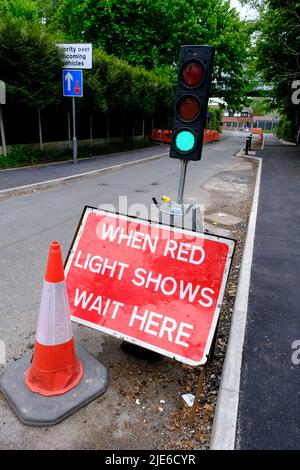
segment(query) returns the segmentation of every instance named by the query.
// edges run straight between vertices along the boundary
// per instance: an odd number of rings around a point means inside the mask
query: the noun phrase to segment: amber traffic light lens
[[[200,85],[203,80],[204,76],[204,69],[201,63],[197,61],[192,60],[185,64],[182,69],[181,76],[183,81],[186,86],[190,87],[194,87]]]
[[[177,107],[177,111],[180,118],[185,121],[192,121],[196,119],[199,114],[200,110],[200,104],[196,97],[190,96],[183,96],[179,101]]]

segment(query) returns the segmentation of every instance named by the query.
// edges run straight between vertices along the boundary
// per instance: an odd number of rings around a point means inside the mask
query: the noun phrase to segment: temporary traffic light
[[[202,151],[204,131],[206,123],[208,100],[212,74],[214,50],[212,46],[201,46],[197,45],[193,46],[183,45],[180,49],[179,66],[173,122],[172,138],[170,152],[170,157],[188,160],[200,160]]]

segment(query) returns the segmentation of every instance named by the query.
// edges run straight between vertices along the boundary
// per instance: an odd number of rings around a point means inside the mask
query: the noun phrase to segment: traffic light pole
[[[76,164],[77,162],[77,147],[76,128],[76,116],[75,111],[76,113],[75,104],[75,99],[76,98],[72,97],[72,111],[73,129],[72,147],[73,149],[73,163]]]
[[[186,175],[188,160],[181,160],[181,167],[179,185],[178,191],[177,202],[179,204],[183,204],[183,198],[185,183]]]

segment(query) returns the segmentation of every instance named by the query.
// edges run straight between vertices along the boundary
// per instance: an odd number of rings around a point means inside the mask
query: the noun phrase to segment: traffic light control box
[[[214,52],[213,46],[189,45],[184,45],[180,47],[179,69],[174,110],[172,136],[170,152],[170,157],[188,160],[200,160],[202,151],[204,132],[206,124],[208,101],[212,76]]]

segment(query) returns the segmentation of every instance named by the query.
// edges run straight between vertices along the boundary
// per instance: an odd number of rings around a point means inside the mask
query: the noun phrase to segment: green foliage
[[[63,0],[32,0],[32,2],[34,2],[39,13],[39,19],[40,17],[45,24],[46,24],[50,23],[56,12],[58,8],[63,2]]]
[[[37,159],[37,156],[30,146],[29,147],[18,145],[13,145],[9,153],[9,159],[12,161],[16,162],[16,164],[32,164],[36,163]]]
[[[137,117],[151,117],[159,108],[162,113],[170,108],[173,100],[173,88],[168,81],[164,78],[159,77],[155,74],[140,67],[130,65],[125,61],[106,54],[97,49],[94,51],[93,64],[93,70],[85,73],[85,81],[86,97],[88,105],[105,113],[123,115],[133,115]]]
[[[275,133],[278,138],[288,141],[293,141],[295,138],[294,126],[292,121],[286,118],[286,116],[281,116],[279,123],[276,125],[275,129]]]
[[[127,60],[129,63],[156,70],[163,76],[167,77],[174,83],[174,66],[178,59],[179,47],[183,44],[210,44],[216,47],[213,95],[222,96],[233,107],[241,103],[248,80],[248,76],[244,65],[248,58],[248,49],[250,45],[250,31],[247,24],[241,21],[236,11],[231,8],[228,0],[109,0],[102,1],[93,0],[64,0],[49,24],[52,28],[63,29],[67,41],[89,41],[108,53]]]
[[[274,107],[278,108],[283,114],[288,116],[287,124],[285,133],[294,134],[300,123],[300,111],[299,106],[292,103],[291,97],[293,92],[292,87],[293,80],[300,80],[300,1],[295,1],[268,0],[264,2],[255,2],[261,17],[256,23],[258,32],[255,51],[256,59],[256,69],[261,75],[265,83],[269,89],[269,95],[273,102]],[[293,127],[289,132],[290,125]]]
[[[208,120],[206,128],[209,129],[218,130],[216,131],[221,132],[220,120],[221,122],[222,120],[222,110],[219,108],[208,108],[208,112],[209,112],[211,116],[209,122]]]
[[[106,114],[140,118],[151,117],[155,114],[166,115],[171,108],[177,75],[178,52],[181,44],[210,44],[215,46],[216,50],[212,95],[224,98],[231,108],[237,108],[244,100],[249,80],[249,53],[251,28],[249,24],[241,21],[236,11],[230,7],[230,0],[27,0],[0,0],[0,63],[1,79],[7,83],[8,102],[22,103],[41,109],[47,106],[62,103],[61,90],[61,54],[55,43],[66,41],[88,41],[94,44],[94,56],[93,69],[84,73],[84,98],[78,101],[78,108],[83,107],[87,110],[97,109]]]
[[[4,168],[25,166],[43,163],[56,162],[68,160],[72,159],[72,151],[69,149],[54,149],[46,148],[43,150],[36,149],[31,146],[13,145],[10,150],[7,157],[1,156],[0,154],[0,168]],[[110,154],[118,152],[126,151],[140,148],[144,148],[153,144],[147,139],[131,141],[130,140],[123,143],[119,142],[108,144],[86,145],[78,145],[78,158],[87,158],[93,156]]]
[[[249,101],[249,106],[251,106],[254,115],[262,116],[267,114],[274,110],[274,106],[271,101],[270,99],[262,97],[257,97]]]
[[[41,24],[33,22],[25,21],[19,18],[12,18],[9,16],[0,20],[0,61],[1,79],[5,81],[7,86],[8,104],[11,100],[29,105],[41,109],[48,105],[56,103],[60,100],[61,88],[61,54],[56,45],[55,38],[49,35]]]
[[[57,25],[62,26],[67,36],[71,39],[79,38],[90,41],[110,54],[123,58],[136,65],[143,65],[147,68],[152,68],[170,63],[170,59],[177,58],[179,45],[195,39],[198,28],[193,9],[193,3],[185,0],[130,0],[106,0],[102,1],[94,0],[64,0],[56,15]]]
[[[72,152],[69,150],[51,149],[45,148],[47,149],[41,150],[37,149],[32,146],[24,145],[12,145],[7,157],[0,156],[0,167],[6,168],[9,167],[17,167],[38,164],[38,163],[58,161],[69,159],[72,157]]]
[[[1,79],[5,81],[7,86],[7,102],[23,103],[39,109],[62,102],[61,89],[61,53],[56,45],[58,41],[55,35],[49,33],[45,25],[35,21],[31,17],[27,20],[19,15],[15,16],[6,7],[5,12],[6,16],[0,20],[0,61]],[[173,87],[165,73],[147,71],[143,67],[130,65],[125,61],[102,52],[98,49],[94,49],[93,69],[85,72],[84,79],[85,95],[78,105],[86,108],[99,110],[106,114],[129,115],[146,118],[153,116],[154,112],[168,113],[173,100]],[[24,4],[33,3],[28,0],[24,0]]]
[[[1,0],[0,7],[0,17],[5,18],[3,17],[12,18],[17,18],[22,19],[28,21],[37,21],[39,18],[39,10],[38,6],[34,1],[30,0]]]

